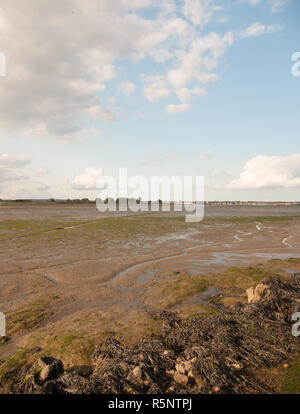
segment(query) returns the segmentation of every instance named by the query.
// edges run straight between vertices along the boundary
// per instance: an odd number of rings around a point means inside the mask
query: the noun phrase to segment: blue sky
[[[296,0],[180,0],[116,0],[113,8],[110,0],[92,1],[63,1],[56,5],[47,0],[43,9],[33,0],[26,2],[27,15],[16,0],[4,0],[0,12],[0,50],[7,57],[7,76],[0,79],[0,198],[67,198],[84,197],[95,198],[98,192],[95,188],[96,179],[102,174],[116,175],[119,167],[127,167],[130,175],[204,175],[206,184],[205,199],[264,200],[300,200],[299,106],[300,78],[292,75],[292,54],[300,50],[300,3]]]

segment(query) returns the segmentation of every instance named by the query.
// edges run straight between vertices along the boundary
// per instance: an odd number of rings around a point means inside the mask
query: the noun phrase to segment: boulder
[[[181,374],[185,374],[185,367],[184,363],[177,363],[175,366],[176,371]]]
[[[262,283],[260,283],[254,288],[255,287],[251,287],[246,291],[247,293],[248,299],[248,303],[255,303],[261,301],[269,296],[271,292],[270,290],[270,286],[266,284]]]
[[[248,303],[252,303],[253,301],[255,289],[254,287],[250,287],[250,288],[246,290],[246,291],[248,298]]]
[[[43,383],[47,381],[59,378],[59,376],[63,374],[64,370],[62,362],[52,357],[42,357],[38,359],[37,363],[37,367],[38,371],[35,376],[35,380],[36,379],[38,383]]]
[[[174,375],[174,379],[176,383],[182,386],[186,386],[187,385],[189,380],[187,376],[176,371]]]
[[[128,373],[127,379],[129,382],[134,383],[141,385],[145,385],[145,381],[151,381],[151,378],[148,372],[150,370],[144,364],[140,364],[140,365],[133,368],[129,374]]]
[[[198,391],[199,389],[200,391],[203,386],[203,379],[200,372],[199,371],[196,367],[194,367],[189,371],[188,376],[192,378],[197,385],[198,387]]]

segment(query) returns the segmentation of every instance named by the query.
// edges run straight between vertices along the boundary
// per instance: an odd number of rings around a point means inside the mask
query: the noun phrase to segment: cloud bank
[[[75,176],[71,182],[71,186],[73,189],[80,190],[87,190],[96,189],[97,187],[97,179],[101,177],[103,173],[102,168],[87,168],[85,172],[85,173]]]
[[[216,71],[228,48],[241,37],[231,29],[219,34],[209,28],[208,24],[221,22],[225,11],[216,0],[184,0],[180,2],[173,0],[103,0],[99,1],[65,0],[60,2],[28,0],[24,3],[17,0],[2,0],[0,24],[1,48],[7,59],[7,76],[0,81],[0,124],[3,132],[52,137],[67,141],[81,141],[90,127],[89,122],[115,122],[119,114],[103,105],[101,95],[113,80],[120,76],[123,62],[135,62],[149,59],[150,73],[141,73],[142,93],[147,100],[154,103],[164,99],[179,99],[184,105],[197,96],[202,97],[207,93],[205,86],[218,79]],[[258,22],[243,31],[243,37],[257,36],[276,29]],[[129,80],[120,83],[120,89],[127,95],[133,94],[137,86]],[[182,112],[183,106],[179,107],[176,102],[170,102],[168,113]],[[283,1],[273,0],[272,7],[275,11],[282,7]],[[151,8],[150,18],[144,12]]]
[[[245,165],[239,177],[239,178],[232,180],[227,186],[228,189],[243,190],[270,188],[300,188],[300,153],[287,156],[267,156],[259,155],[249,160]]]

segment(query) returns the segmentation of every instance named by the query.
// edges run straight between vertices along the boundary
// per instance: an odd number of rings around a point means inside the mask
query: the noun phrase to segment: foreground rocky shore
[[[211,301],[216,310],[216,315],[196,317],[188,321],[180,320],[175,314],[167,312],[155,313],[151,317],[164,320],[159,336],[143,340],[137,346],[130,348],[124,346],[115,339],[110,338],[98,345],[92,354],[92,367],[74,367],[65,371],[63,367],[63,362],[51,357],[42,357],[33,364],[13,369],[1,377],[0,390],[11,393],[147,393],[273,393],[272,387],[261,381],[259,373],[262,369],[288,363],[291,356],[300,352],[300,339],[292,335],[291,315],[300,310],[300,274],[295,274],[287,282],[277,278],[268,278],[247,291],[249,304],[237,303],[230,308]]]

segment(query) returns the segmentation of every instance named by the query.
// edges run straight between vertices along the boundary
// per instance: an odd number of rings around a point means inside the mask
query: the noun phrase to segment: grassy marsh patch
[[[40,326],[47,318],[53,314],[52,307],[57,301],[59,298],[56,296],[45,296],[38,299],[32,301],[12,311],[7,313],[7,332],[10,336],[24,333]]]
[[[283,383],[283,392],[287,394],[300,394],[300,355],[299,355],[291,361],[285,373],[281,375],[281,380]]]
[[[208,287],[207,281],[198,277],[190,276],[184,274],[180,274],[175,277],[170,284],[162,288],[161,292],[164,297],[168,299],[167,308],[171,307],[180,303],[189,297],[202,292]]]
[[[293,357],[287,364],[281,364],[277,366],[270,368],[263,369],[258,372],[254,373],[261,381],[271,387],[276,393],[283,394],[300,394],[300,354]]]
[[[162,321],[158,320],[154,320],[144,311],[130,311],[125,313],[123,308],[113,310],[109,309],[106,311],[97,310],[79,313],[72,320],[62,321],[52,325],[50,330],[45,327],[33,332],[28,338],[26,342],[26,348],[30,349],[41,346],[43,355],[50,356],[63,360],[64,364],[66,368],[76,365],[89,365],[90,361],[90,357],[97,344],[109,337],[114,337],[118,340],[127,345],[132,346],[139,342],[142,338],[158,335]]]
[[[207,281],[201,278],[188,275],[184,272],[169,272],[171,273],[165,274],[163,278],[159,278],[152,287],[151,291],[147,299],[147,303],[159,309],[167,309],[181,303],[189,297],[202,292],[208,287]]]
[[[148,303],[160,309],[167,309],[173,306],[180,304],[189,298],[204,291],[210,287],[217,287],[225,291],[219,302],[229,307],[237,302],[247,302],[246,290],[250,287],[258,283],[262,280],[269,277],[278,277],[284,279],[288,279],[289,275],[283,271],[275,268],[268,264],[264,265],[241,267],[230,267],[224,271],[218,272],[195,275],[190,275],[179,271],[167,273],[162,277],[153,285],[152,290],[148,295],[147,302]]]
[[[84,224],[86,222],[80,221],[67,221],[43,220],[39,219],[33,220],[27,220],[8,220],[0,222],[0,241],[5,240],[11,238],[18,237],[37,236],[49,231],[56,230],[61,230],[65,227],[70,227],[76,225]]]
[[[176,312],[181,319],[185,320],[189,320],[197,316],[206,316],[213,315],[218,313],[218,310],[208,304],[194,304],[192,305],[188,305],[176,310]]]
[[[216,217],[206,218],[201,222],[205,224],[216,223],[253,223],[258,222],[262,223],[273,222],[283,222],[287,221],[300,220],[300,215],[292,215],[290,216],[249,216],[245,217],[241,216],[225,217]]]

